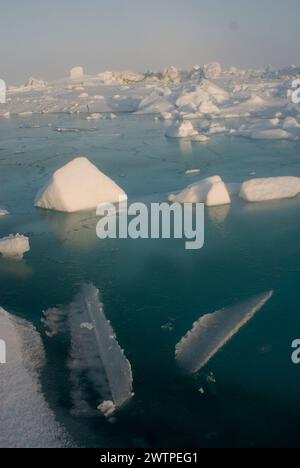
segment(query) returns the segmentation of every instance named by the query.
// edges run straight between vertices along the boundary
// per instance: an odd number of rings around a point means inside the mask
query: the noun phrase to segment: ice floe
[[[0,238],[0,254],[5,258],[22,259],[26,252],[30,251],[30,246],[28,237],[19,234],[15,235],[10,234],[8,237]]]
[[[249,180],[243,183],[241,187],[240,193],[240,197],[249,202],[258,202],[282,199],[291,198],[296,197],[300,192],[300,178],[296,177],[290,177],[286,176],[284,177],[276,177],[255,179]]]
[[[43,395],[40,380],[40,373],[45,363],[44,349],[39,335],[33,326],[26,321],[15,318],[0,307],[0,323],[1,339],[6,343],[6,363],[0,366],[0,385],[1,389],[0,410],[0,448],[56,448],[73,446],[73,443],[63,427],[56,421],[55,417]]]
[[[42,208],[65,212],[74,212],[94,209],[101,203],[117,203],[121,197],[126,197],[125,192],[111,179],[99,170],[85,157],[78,157],[56,171],[43,189],[38,194],[35,201],[35,206]]]
[[[219,176],[213,176],[208,178],[207,178],[190,185],[181,192],[177,194],[173,194],[169,196],[169,201],[173,202],[186,203],[205,203],[205,205],[210,207],[217,206],[226,205],[231,203],[230,195],[225,184]]]
[[[103,305],[100,303],[99,292],[93,285],[84,285],[71,304],[65,308],[51,309],[45,312],[43,321],[47,329],[48,336],[54,336],[63,331],[69,331],[71,343],[70,353],[68,365],[70,370],[70,377],[72,388],[73,412],[77,414],[91,414],[98,409],[106,416],[110,415],[129,401],[133,397],[132,384],[132,373],[131,366],[119,344],[112,326],[105,316]],[[89,401],[91,397],[83,381],[88,381],[97,400],[93,409]]]
[[[198,321],[194,323],[192,330],[188,332],[176,346],[176,360],[183,371],[189,374],[193,374],[202,369],[215,354],[261,309],[272,296],[274,292],[270,291],[253,297],[245,301],[201,317]]]
[[[9,213],[7,210],[3,209],[0,208],[0,217],[8,215]]]

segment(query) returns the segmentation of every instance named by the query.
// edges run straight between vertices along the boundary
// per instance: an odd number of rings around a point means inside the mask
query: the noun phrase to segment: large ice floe
[[[75,212],[95,209],[101,203],[117,203],[121,197],[126,198],[125,192],[112,180],[98,169],[85,157],[78,157],[56,171],[46,185],[37,195],[34,206],[42,208],[65,212]]]
[[[130,400],[133,396],[132,385],[132,373],[131,366],[119,344],[112,326],[105,316],[103,305],[100,303],[99,292],[93,285],[84,285],[68,307],[61,309],[50,309],[44,313],[44,322],[49,336],[55,336],[61,331],[68,331],[70,335],[71,345],[69,360],[70,375],[72,390],[73,414],[89,415],[99,411],[108,417]],[[95,409],[91,407],[91,395],[96,395]],[[84,382],[88,382],[85,386]]]
[[[6,258],[22,259],[25,253],[31,250],[30,249],[29,238],[25,236],[17,234],[18,235],[12,235],[12,234],[7,237],[1,238],[0,241],[0,255]]]
[[[244,182],[241,187],[240,194],[241,198],[249,202],[261,202],[266,201],[283,199],[296,197],[300,192],[300,178],[284,176],[285,177],[277,177],[254,179]]]
[[[245,301],[204,316],[194,323],[192,330],[188,332],[176,346],[176,361],[183,371],[189,374],[193,374],[202,369],[215,354],[249,321],[253,318],[256,313],[261,309],[272,296],[274,292],[270,291],[250,298]]]
[[[6,346],[6,363],[0,365],[0,386],[1,390],[0,407],[0,448],[41,448],[68,447],[73,445],[65,430],[56,420],[43,395],[39,375],[45,363],[45,357],[42,342],[35,328],[26,321],[15,318],[0,307],[0,335]]]
[[[213,176],[194,183],[185,188],[184,190],[177,194],[171,194],[169,197],[169,201],[173,202],[186,203],[203,203],[209,207],[225,205],[231,203],[231,199],[229,193],[225,184],[219,176]]]

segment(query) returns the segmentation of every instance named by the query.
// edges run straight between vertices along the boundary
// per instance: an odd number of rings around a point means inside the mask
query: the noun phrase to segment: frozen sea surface
[[[205,144],[168,140],[164,135],[168,124],[148,116],[119,114],[117,119],[88,122],[78,116],[54,115],[27,117],[25,127],[23,118],[15,117],[0,122],[0,202],[11,214],[0,219],[0,238],[18,232],[30,238],[31,249],[20,263],[0,258],[0,286],[1,308],[34,324],[42,335],[47,361],[42,374],[42,390],[59,423],[66,427],[78,446],[133,446],[142,444],[153,447],[169,447],[293,445],[299,442],[300,401],[299,397],[300,371],[291,361],[291,342],[300,335],[300,298],[298,293],[300,277],[300,197],[286,201],[252,204],[233,198],[231,206],[207,209],[205,247],[198,251],[186,251],[182,240],[98,240],[95,233],[97,218],[93,213],[64,214],[35,209],[33,204],[36,193],[55,170],[76,156],[85,155],[102,171],[123,187],[131,200],[159,201],[196,180],[218,174],[227,182],[239,182],[255,177],[291,175],[300,176],[299,142],[291,141],[260,141],[217,135]],[[116,416],[114,425],[100,416],[84,418],[72,415],[70,395],[72,390],[68,372],[69,339],[66,333],[48,338],[41,322],[42,311],[52,307],[67,306],[84,282],[94,284],[100,292],[105,311],[132,366],[135,396]],[[264,309],[219,352],[197,376],[189,378],[180,373],[174,358],[174,346],[199,317],[267,290],[274,290],[274,296]],[[56,127],[81,130],[76,132],[53,132]],[[200,173],[185,173],[200,168]]]

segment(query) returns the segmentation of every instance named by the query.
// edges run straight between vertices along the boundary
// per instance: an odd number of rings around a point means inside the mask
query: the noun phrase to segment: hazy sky
[[[211,61],[220,61],[223,65],[250,66],[260,67],[270,63],[277,67],[300,62],[300,0],[295,0],[59,0],[0,0],[0,77],[11,83],[21,83],[31,76],[47,79],[54,79],[68,75],[70,67],[81,64],[90,74],[109,69],[157,70],[173,64],[179,67],[186,67]]]

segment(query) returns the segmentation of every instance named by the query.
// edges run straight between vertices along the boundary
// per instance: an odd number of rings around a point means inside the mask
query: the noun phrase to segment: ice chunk
[[[293,135],[285,130],[279,128],[277,129],[263,130],[259,130],[254,132],[250,134],[251,139],[255,139],[264,140],[262,139],[269,140],[277,140],[292,139]]]
[[[42,208],[65,212],[74,212],[94,209],[101,203],[114,203],[118,202],[120,197],[126,197],[125,192],[112,180],[100,171],[85,157],[80,157],[73,160],[55,172],[46,186],[38,194],[35,201],[35,206]]]
[[[211,314],[205,315],[198,320],[187,334],[176,346],[176,359],[181,368],[187,373],[191,374],[195,373],[205,366],[212,357],[259,311],[272,296],[274,292],[270,291],[253,297],[245,301],[223,309]]]
[[[28,237],[23,236],[18,234],[14,235],[11,234],[10,236],[6,237],[0,239],[0,254],[4,257],[9,257],[18,259],[22,259],[25,253],[29,251],[30,249],[29,241]]]
[[[3,216],[5,216],[9,214],[9,212],[7,210],[3,209],[0,208],[0,217]]]
[[[82,67],[81,66],[77,66],[77,67],[72,68],[70,72],[70,78],[73,79],[79,79],[83,77],[84,73],[84,71]]]
[[[177,68],[173,66],[171,66],[164,71],[163,76],[163,81],[174,83],[178,84],[180,81],[180,76],[179,72]]]
[[[225,184],[219,176],[213,176],[197,182],[189,186],[177,195],[169,195],[169,201],[183,203],[204,203],[208,206],[217,206],[229,204],[231,203],[231,199]]]
[[[30,78],[25,85],[26,88],[44,88],[48,85],[47,84],[45,81],[33,78]]]
[[[172,138],[189,138],[198,136],[199,134],[197,130],[195,130],[191,122],[187,120],[182,122],[178,120],[175,124],[168,128],[165,134],[167,137]]]
[[[243,183],[241,189],[240,193],[240,197],[249,202],[257,202],[273,200],[280,199],[292,198],[298,195],[300,191],[300,178],[296,177],[278,177],[255,179],[250,180]]]
[[[116,339],[115,333],[110,323],[105,317],[103,306],[99,300],[99,292],[93,285],[84,285],[71,304],[64,309],[51,309],[43,315],[47,318],[44,322],[48,329],[48,333],[53,336],[60,331],[70,330],[71,346],[69,364],[71,374],[72,396],[74,407],[74,412],[78,414],[91,413],[91,409],[89,401],[91,397],[82,381],[89,381],[88,386],[96,396],[98,401],[95,410],[101,404],[100,411],[107,412],[106,402],[112,402],[113,408],[118,409],[132,398],[132,373],[130,364],[119,345]]]
[[[25,321],[15,318],[0,308],[0,335],[6,346],[6,363],[0,366],[0,385],[1,389],[0,410],[0,448],[52,448],[67,447],[73,445],[65,431],[58,423],[44,398],[39,380],[39,374],[45,362],[44,351],[41,340],[35,328]]]
[[[212,62],[204,65],[204,72],[207,79],[214,79],[219,78],[222,72],[222,68],[220,64],[217,62]]]

